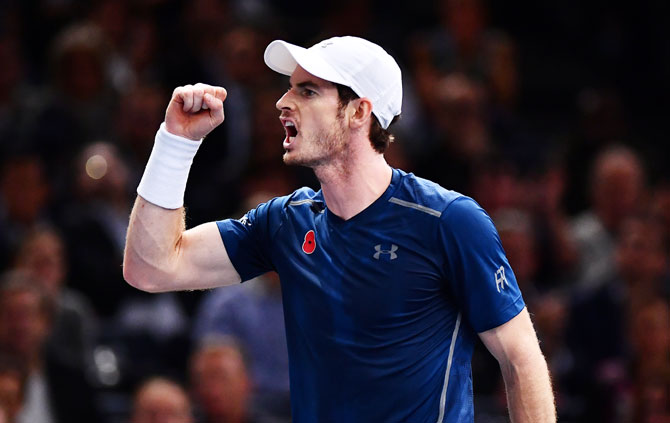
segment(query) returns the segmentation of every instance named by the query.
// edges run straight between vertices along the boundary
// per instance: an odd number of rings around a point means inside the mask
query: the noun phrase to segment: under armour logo
[[[501,267],[495,272],[495,277],[496,287],[498,292],[501,292],[501,289],[505,290],[505,285],[509,286],[509,284],[505,276],[505,270],[503,266],[499,266]]]
[[[396,244],[391,244],[391,248],[390,250],[384,249],[381,248],[381,244],[379,244],[374,246],[374,247],[376,251],[373,256],[374,258],[378,260],[380,259],[380,255],[385,254],[391,255],[390,256],[390,260],[396,259],[398,257],[396,253],[395,253],[398,249],[399,248]]]

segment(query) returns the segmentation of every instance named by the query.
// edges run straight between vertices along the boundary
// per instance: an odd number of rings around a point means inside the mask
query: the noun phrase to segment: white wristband
[[[153,148],[142,178],[136,192],[146,200],[154,204],[167,209],[177,209],[183,207],[184,194],[188,176],[193,159],[203,140],[196,141],[172,134],[167,131],[164,121],[156,135]]]

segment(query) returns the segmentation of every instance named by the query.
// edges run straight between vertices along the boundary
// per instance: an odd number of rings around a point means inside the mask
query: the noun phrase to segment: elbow
[[[143,281],[147,280],[141,277],[141,272],[138,270],[136,265],[126,258],[123,264],[123,277],[126,282],[131,286],[139,290],[145,291],[149,292],[150,287]]]
[[[156,282],[161,279],[155,276],[154,272],[149,271],[138,263],[126,257],[123,264],[123,278],[129,285],[139,290],[150,293],[155,293],[162,292],[160,285]]]

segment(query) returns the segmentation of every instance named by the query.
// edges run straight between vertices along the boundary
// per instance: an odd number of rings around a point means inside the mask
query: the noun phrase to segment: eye
[[[312,90],[307,88],[303,88],[302,91],[302,95],[305,97],[312,97],[312,96],[316,95],[316,92]]]

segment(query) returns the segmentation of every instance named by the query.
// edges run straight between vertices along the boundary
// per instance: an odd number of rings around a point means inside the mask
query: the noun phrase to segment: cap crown
[[[372,111],[379,120],[382,127],[387,128],[394,117],[400,114],[402,102],[402,84],[400,68],[394,59],[381,47],[362,38],[347,36],[343,37],[335,37],[322,41],[307,49],[281,41],[272,41],[265,51],[265,62],[271,69],[290,76],[298,65],[313,75],[328,81],[350,87],[358,96],[367,98],[373,103]]]

